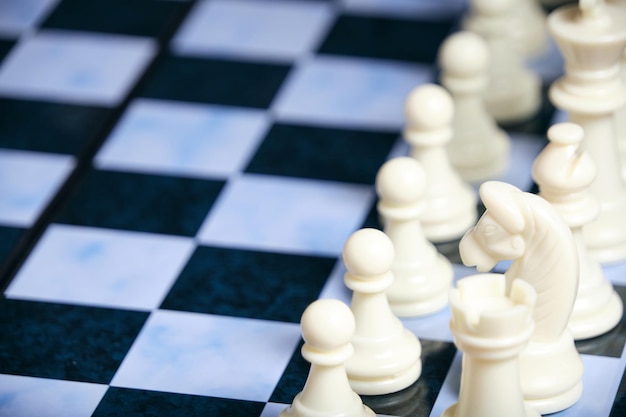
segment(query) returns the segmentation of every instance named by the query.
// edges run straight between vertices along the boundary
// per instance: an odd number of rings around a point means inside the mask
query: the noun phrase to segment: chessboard
[[[457,30],[468,5],[462,0],[345,0],[341,1],[255,0],[168,1],[164,0],[1,0],[0,5],[0,275],[3,290],[0,311],[0,417],[95,416],[277,416],[303,387],[310,365],[301,357],[300,317],[306,306],[318,298],[337,298],[349,304],[351,294],[343,282],[342,247],[350,234],[361,227],[379,227],[374,182],[377,170],[388,159],[409,152],[403,137],[405,97],[417,85],[438,81],[437,51],[445,37]],[[423,373],[417,382],[400,393],[362,398],[380,416],[437,416],[457,399],[461,362],[448,327],[449,309],[429,316],[402,320],[422,341]],[[583,395],[579,402],[557,416],[626,416],[626,328],[624,320],[611,333],[577,344],[585,366]],[[546,128],[565,117],[544,96],[542,108],[533,120],[505,127],[512,139],[512,159],[502,179],[528,191],[536,191],[530,172],[533,159],[546,143]],[[545,90],[562,72],[562,61],[554,45],[528,64],[541,75]],[[626,303],[626,263],[604,268]],[[455,279],[476,272],[460,264],[454,243],[440,247],[455,263]]]

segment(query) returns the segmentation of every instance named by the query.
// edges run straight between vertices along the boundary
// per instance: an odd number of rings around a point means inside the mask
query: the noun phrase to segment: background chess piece
[[[490,114],[500,123],[512,123],[529,119],[539,110],[541,102],[541,82],[538,76],[529,70],[526,66],[521,44],[515,37],[515,25],[516,13],[521,13],[516,6],[517,0],[470,0],[470,11],[463,23],[463,28],[478,34],[485,39],[489,48],[491,59],[489,79],[489,84],[485,96],[486,107]]]
[[[626,103],[626,91],[620,76],[619,68],[626,46],[626,7],[615,2],[586,1],[576,5],[563,6],[551,13],[548,19],[548,26],[565,60],[565,75],[553,83],[549,91],[550,99],[556,107],[568,112],[569,121],[580,125],[586,134],[582,146],[591,156],[597,166],[597,177],[589,189],[600,205],[600,214],[595,220],[585,225],[584,236],[590,253],[603,264],[626,259],[626,184],[623,176],[614,114]]]
[[[392,269],[394,280],[386,292],[392,311],[400,317],[406,317],[426,315],[444,308],[448,303],[449,292],[454,274],[451,264],[424,236],[420,222],[420,215],[423,208],[422,199],[425,188],[425,175],[421,166],[414,158],[400,157],[388,161],[379,169],[376,179],[376,188],[379,196],[378,211],[384,220],[384,231],[394,245],[395,253]]]
[[[467,181],[478,183],[489,179],[493,179],[504,171],[509,162],[510,139],[506,133],[498,127],[495,121],[485,108],[484,95],[488,82],[488,70],[490,63],[488,46],[482,37],[472,32],[462,31],[449,36],[442,45],[439,52],[439,63],[442,71],[441,82],[450,93],[454,102],[454,114],[452,122],[453,136],[447,147],[451,163],[459,174]]]
[[[426,177],[426,190],[423,198],[424,206],[420,219],[424,233],[429,240],[436,243],[450,241],[460,238],[475,222],[477,217],[476,196],[472,187],[461,178],[451,165],[446,148],[453,134],[451,126],[454,109],[450,94],[440,86],[432,84],[425,84],[412,90],[407,98],[405,107],[407,119],[407,125],[404,132],[405,139],[411,146],[411,157],[415,158],[423,167]]]
[[[578,249],[579,269],[579,284],[576,300],[569,323],[569,329],[576,340],[598,336],[615,327],[622,318],[623,307],[621,300],[610,282],[605,276],[600,266],[588,253],[582,233],[582,227],[598,215],[599,209],[596,201],[590,196],[588,189],[595,177],[596,171],[594,162],[589,155],[580,148],[584,133],[581,127],[571,123],[562,123],[551,126],[547,133],[550,142],[538,156],[533,166],[533,176],[539,187],[539,195],[552,204],[562,216],[570,228]]]

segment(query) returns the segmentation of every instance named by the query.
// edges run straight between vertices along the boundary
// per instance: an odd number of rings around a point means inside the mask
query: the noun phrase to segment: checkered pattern
[[[440,42],[455,29],[466,6],[462,0],[366,0],[320,1],[201,0],[193,2],[161,0],[0,0],[0,272],[6,286],[0,307],[0,416],[230,415],[275,417],[303,387],[309,366],[301,356],[300,314],[308,304],[320,297],[350,301],[339,256],[346,238],[360,226],[378,226],[373,183],[376,172],[385,159],[408,152],[401,138],[404,98],[415,85],[436,81],[435,59]],[[407,319],[404,324],[422,339],[424,370],[417,383],[396,395],[363,399],[381,415],[437,416],[456,399],[461,362],[448,327],[449,313],[446,309],[425,319]],[[624,412],[625,329],[622,325],[607,335],[579,345],[586,368],[584,398],[561,416],[617,416]],[[547,104],[533,124],[511,127],[515,157],[503,179],[527,190],[531,190],[530,163],[544,142],[544,131],[556,116]],[[547,84],[559,74],[558,54],[532,63]],[[606,269],[615,284],[626,285],[624,266],[618,265]],[[471,272],[455,264],[456,278]],[[616,286],[623,299],[626,287]]]

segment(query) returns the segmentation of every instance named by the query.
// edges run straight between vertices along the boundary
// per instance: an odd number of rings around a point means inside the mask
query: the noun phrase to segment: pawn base
[[[456,403],[444,410],[440,417],[467,417],[473,415],[471,411],[467,412],[463,412],[463,413],[458,410],[458,403]],[[542,417],[541,416],[538,411],[528,405],[524,404],[524,412],[523,416],[518,417]],[[507,416],[512,417],[516,417],[518,416],[512,416],[508,413]],[[487,416],[480,416],[483,417],[489,417]]]
[[[520,370],[522,391],[524,395],[524,401],[543,415],[561,411],[571,406],[580,398],[582,391],[583,364],[572,337],[567,329],[558,339],[550,342],[537,342],[531,341],[520,355]]]
[[[411,367],[400,373],[383,377],[377,377],[365,378],[348,375],[350,384],[353,390],[357,393],[363,395],[381,395],[388,394],[400,391],[410,386],[418,379],[421,374],[422,366],[421,359],[413,363]]]
[[[342,409],[333,410],[321,408],[319,409],[312,409],[303,404],[300,398],[302,393],[299,393],[294,399],[292,405],[283,410],[278,417],[375,417],[376,415],[371,409],[363,404],[359,396],[355,394],[353,399]]]

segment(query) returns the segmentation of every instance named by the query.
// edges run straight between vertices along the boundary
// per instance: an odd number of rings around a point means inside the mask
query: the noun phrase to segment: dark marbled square
[[[594,338],[585,340],[577,341],[576,346],[580,353],[619,358],[621,357],[626,341],[626,309],[621,320],[613,330]],[[626,305],[626,287],[614,285],[615,290],[621,298],[623,305]]]
[[[108,384],[147,318],[149,313],[88,307],[5,299],[0,299],[0,373]]]
[[[6,57],[16,42],[11,40],[5,39],[0,39],[0,65],[2,60]]]
[[[206,59],[187,57],[165,56],[159,63],[140,91],[141,96],[152,98],[218,104],[259,108],[267,108],[291,67],[285,65],[232,61],[216,59]]]
[[[444,39],[450,34],[456,22],[452,19],[437,20],[420,20],[373,16],[344,14],[339,17],[319,49],[320,53],[409,61],[431,64],[435,62],[439,48]]]
[[[97,417],[124,417],[131,416],[154,417],[177,417],[181,416],[190,417],[221,416],[244,417],[254,417],[260,415],[265,403],[222,398],[208,397],[180,394],[110,387],[92,416]]]
[[[378,414],[401,416],[428,417],[430,414],[456,353],[456,348],[453,343],[420,339],[422,350],[421,358],[422,362],[422,372],[417,381],[403,390],[395,393],[378,396],[362,396],[363,402],[371,408]]]
[[[111,110],[100,107],[14,99],[0,98],[0,147],[23,150],[79,155],[87,150],[98,138],[99,133],[108,122],[111,116]]]
[[[398,132],[382,132],[327,128],[286,124],[275,124],[270,130],[246,170],[247,172],[286,176],[290,176],[355,183],[372,184],[378,171],[398,137]]]
[[[95,170],[90,170],[85,176],[75,191],[67,200],[58,220],[61,223],[147,232],[191,236],[195,235],[224,185],[224,181],[208,180]]]
[[[62,29],[153,37],[163,39],[170,36],[191,6],[184,2],[178,2],[143,0],[63,0],[41,25],[46,28]]]
[[[10,254],[14,249],[25,230],[21,228],[4,226],[0,226],[0,265],[2,265],[8,258]]]
[[[183,271],[165,299],[161,308],[202,313],[299,323],[301,315],[307,305],[316,300],[336,261],[330,258],[251,251],[201,246],[197,248]]]

